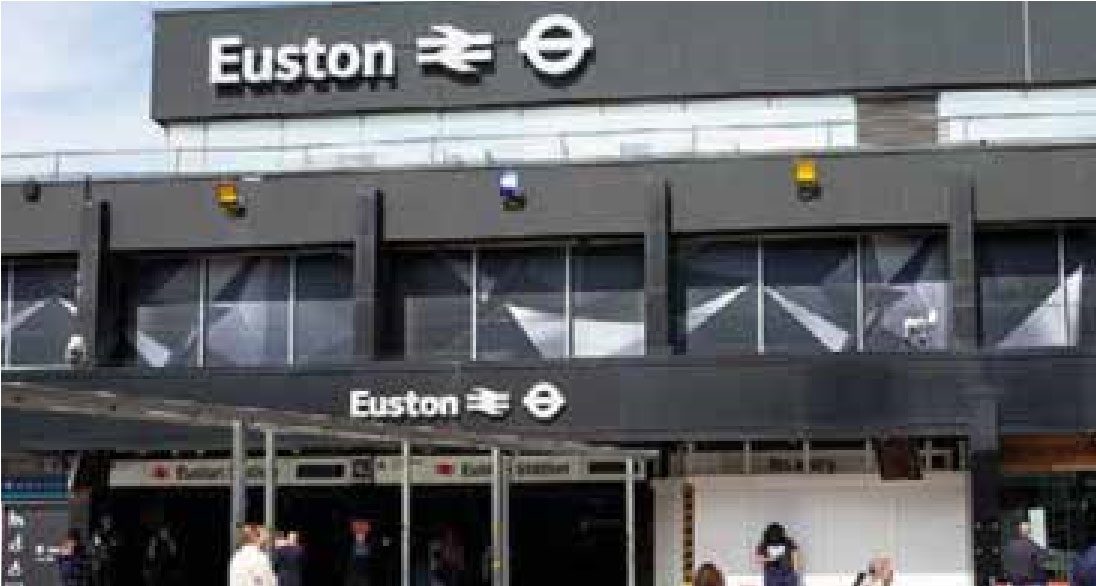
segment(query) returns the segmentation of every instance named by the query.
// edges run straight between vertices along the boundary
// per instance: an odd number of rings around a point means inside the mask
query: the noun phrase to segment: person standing
[[[344,586],[371,586],[374,575],[377,571],[378,555],[378,545],[373,538],[372,525],[369,520],[356,520],[351,523],[352,541],[346,564],[344,576]]]
[[[150,536],[146,546],[142,566],[142,573],[146,586],[177,586],[181,581],[182,567],[178,545],[169,527],[165,524],[161,524]]]
[[[269,557],[263,548],[268,544],[269,537],[264,527],[253,524],[245,524],[241,532],[241,545],[232,556],[229,566],[229,586],[278,586],[278,581],[271,566]]]
[[[273,551],[273,564],[279,586],[301,586],[304,552],[299,540],[299,533],[295,531],[288,531],[283,539],[276,541]]]
[[[1096,544],[1094,544],[1079,555],[1075,561],[1072,568],[1072,577],[1071,586],[1096,586]]]
[[[1049,557],[1047,550],[1036,543],[1031,537],[1031,526],[1029,522],[1024,521],[1017,524],[1015,537],[1007,544],[1002,553],[1002,564],[1005,580],[1013,586],[1033,586],[1046,584],[1048,578],[1046,567]]]
[[[114,586],[119,583],[117,575],[117,562],[122,544],[114,525],[112,517],[108,515],[103,515],[100,520],[99,527],[92,533],[91,542],[91,577],[93,586]]]
[[[60,585],[65,586],[89,586],[90,582],[89,561],[79,530],[74,528],[69,530],[60,547],[60,552],[56,559],[60,576]]]
[[[764,586],[798,586],[799,558],[798,547],[793,540],[789,538],[783,526],[778,523],[772,523],[765,529],[762,538],[755,551],[755,560],[763,568],[763,578]]]

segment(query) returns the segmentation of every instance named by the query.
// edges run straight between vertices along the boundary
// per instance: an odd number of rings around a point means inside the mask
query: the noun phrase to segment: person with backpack
[[[763,578],[764,586],[798,586],[799,582],[798,573],[800,564],[798,546],[788,535],[784,527],[778,523],[771,523],[765,530],[761,540],[755,549],[755,560],[763,568]]]

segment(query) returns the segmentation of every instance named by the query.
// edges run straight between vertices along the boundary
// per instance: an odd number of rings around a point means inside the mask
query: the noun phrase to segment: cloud
[[[144,3],[5,2],[2,7],[0,61],[0,138],[4,152],[85,148],[117,148],[161,146],[158,125],[148,120],[147,100],[151,54],[151,5]]]

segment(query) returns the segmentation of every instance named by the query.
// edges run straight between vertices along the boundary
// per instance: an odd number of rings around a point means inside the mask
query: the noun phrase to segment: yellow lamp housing
[[[239,188],[236,182],[232,181],[221,181],[216,184],[214,188],[215,201],[219,208],[227,215],[234,217],[239,217],[243,215],[245,210],[245,204],[243,196],[239,193]]]
[[[797,197],[802,201],[808,201],[816,199],[821,196],[821,186],[818,168],[816,161],[809,159],[796,159],[793,165],[793,178],[796,189]]]

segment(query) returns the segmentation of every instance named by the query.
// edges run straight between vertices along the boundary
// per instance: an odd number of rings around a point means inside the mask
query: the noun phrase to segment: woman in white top
[[[277,586],[277,579],[273,571],[269,557],[264,549],[268,542],[269,537],[264,527],[252,524],[244,525],[241,534],[241,540],[242,544],[233,555],[229,567],[229,586]]]

